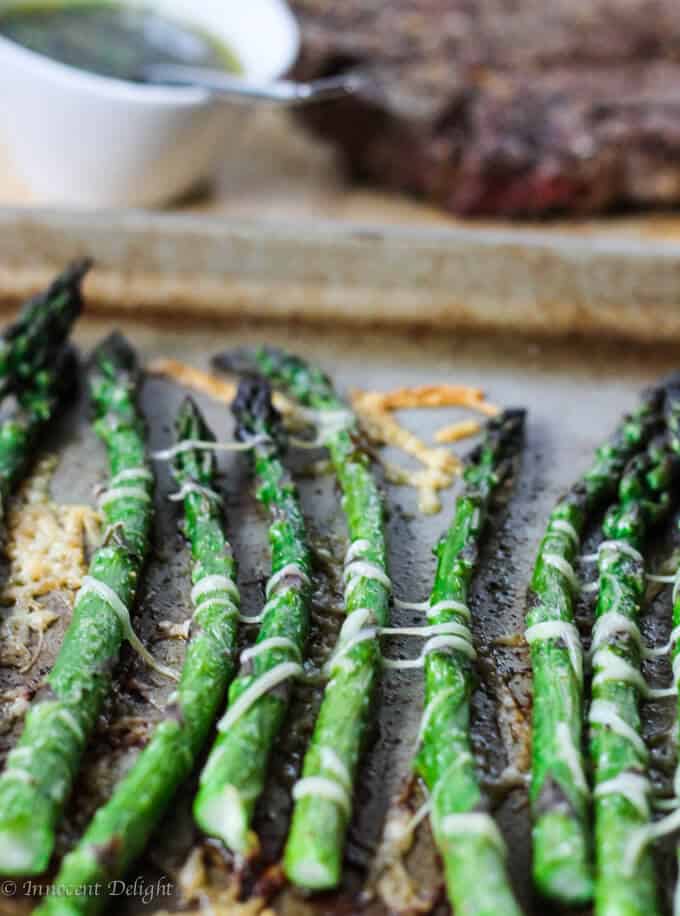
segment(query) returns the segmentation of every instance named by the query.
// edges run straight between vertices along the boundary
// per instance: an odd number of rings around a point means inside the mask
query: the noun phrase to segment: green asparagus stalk
[[[533,814],[533,874],[536,887],[544,895],[566,903],[583,904],[592,898],[593,888],[589,834],[589,796],[581,754],[583,710],[582,647],[574,624],[573,603],[578,584],[572,565],[579,552],[581,536],[593,514],[613,497],[627,461],[646,444],[659,426],[663,392],[658,388],[645,393],[639,408],[622,422],[608,442],[598,449],[594,464],[554,507],[540,546],[529,591],[526,621],[534,684],[532,735],[532,768],[530,794]]]
[[[675,575],[672,594],[672,615],[673,629],[671,638],[672,650],[672,665],[673,679],[677,697],[677,719],[680,724],[680,566]],[[676,455],[680,455],[680,376],[676,376],[669,380],[666,410],[666,418],[671,446]],[[677,731],[677,748],[678,752],[674,784],[674,794],[676,800],[680,800],[680,725]],[[680,879],[677,880],[674,898],[674,916],[680,913]],[[676,847],[676,859],[680,869],[680,841]],[[680,520],[677,527],[680,528]]]
[[[262,379],[245,378],[241,383],[232,409],[237,421],[237,438],[254,441],[254,458],[258,499],[272,515],[269,537],[272,553],[272,570],[267,589],[267,601],[256,645],[242,654],[240,674],[230,687],[228,709],[218,728],[219,733],[201,776],[200,788],[193,808],[197,822],[205,832],[220,839],[235,853],[241,856],[254,854],[258,848],[257,838],[249,827],[255,805],[264,787],[270,751],[282,725],[288,707],[291,685],[290,677],[302,672],[301,663],[308,630],[311,592],[311,562],[297,490],[281,461],[279,443],[280,419],[272,406],[269,384]]]
[[[652,916],[659,912],[653,862],[647,849],[641,853],[634,872],[628,867],[626,853],[635,832],[650,822],[647,771],[648,755],[641,733],[639,706],[641,699],[664,695],[669,691],[650,691],[640,673],[641,643],[638,625],[645,589],[644,561],[640,552],[650,528],[668,515],[671,506],[670,493],[680,463],[666,440],[652,442],[646,452],[633,458],[621,479],[618,502],[609,509],[602,528],[606,539],[598,550],[599,589],[593,638],[593,667],[590,752],[595,774],[595,835],[596,857],[595,905],[597,916]]]
[[[524,411],[509,411],[489,422],[482,444],[464,471],[465,488],[456,505],[453,522],[436,549],[438,564],[426,620],[436,634],[425,646],[426,706],[414,766],[430,790],[431,821],[436,842],[444,864],[449,899],[457,916],[521,916],[505,868],[505,846],[480,790],[470,743],[470,700],[475,685],[473,644],[469,627],[470,613],[466,605],[469,585],[477,565],[479,546],[492,496],[505,475],[509,460],[523,426]]]
[[[101,508],[108,527],[101,546],[96,550],[74,608],[73,616],[43,696],[30,708],[22,735],[0,778],[0,874],[38,874],[47,867],[53,847],[55,830],[79,768],[82,755],[111,683],[112,671],[125,636],[140,649],[130,625],[128,608],[132,605],[148,541],[151,518],[153,476],[146,459],[143,424],[136,406],[137,376],[135,355],[123,338],[113,335],[95,351],[90,376],[90,390],[96,417],[95,429],[107,446],[111,475],[110,490],[102,497]]]
[[[39,370],[35,375],[30,385],[24,387],[19,391],[16,401],[8,415],[0,425],[0,524],[4,516],[8,501],[31,459],[36,440],[43,427],[54,417],[65,395],[74,386],[76,378],[76,361],[74,352],[67,348],[60,354],[52,367]]]
[[[194,767],[225,698],[227,686],[233,673],[239,599],[235,582],[236,564],[222,526],[222,502],[211,489],[215,474],[215,454],[190,448],[175,455],[174,476],[184,495],[185,530],[193,553],[194,614],[179,686],[149,742],[108,802],[98,811],[75,849],[64,860],[56,880],[56,891],[35,911],[43,916],[87,916],[100,910],[106,899],[105,895],[76,893],[78,888],[106,885],[122,877],[143,850],[178,789]],[[178,444],[215,440],[194,403],[188,398],[179,410],[176,426]]]
[[[351,814],[351,794],[362,742],[370,713],[371,699],[381,665],[376,629],[387,625],[390,588],[387,572],[382,500],[369,468],[369,459],[359,446],[356,418],[335,392],[331,383],[321,370],[280,351],[263,349],[217,357],[214,364],[221,369],[259,371],[307,407],[313,409],[343,494],[342,504],[347,520],[351,545],[345,565],[345,606],[347,615],[330,668],[330,676],[303,767],[303,776],[294,789],[295,805],[291,828],[284,855],[284,869],[290,881],[304,888],[318,890],[336,887],[340,880],[345,837]]]
[[[91,266],[91,260],[84,259],[73,264],[56,279],[47,290],[27,302],[24,306],[16,322],[7,328],[0,339],[0,397],[30,382],[38,371],[49,367],[64,344],[72,326],[82,309],[81,282]]]

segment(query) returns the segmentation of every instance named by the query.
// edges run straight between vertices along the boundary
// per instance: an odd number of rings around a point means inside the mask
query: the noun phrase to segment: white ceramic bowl
[[[65,202],[90,206],[148,206],[168,202],[211,175],[219,158],[238,155],[240,135],[250,106],[217,100],[201,90],[139,85],[98,76],[60,64],[0,37],[0,142],[6,147],[15,167],[37,201]],[[206,28],[232,48],[242,65],[246,79],[273,80],[283,75],[295,61],[299,46],[299,32],[295,19],[283,0],[127,0]],[[0,0],[0,10],[16,5],[16,0]]]

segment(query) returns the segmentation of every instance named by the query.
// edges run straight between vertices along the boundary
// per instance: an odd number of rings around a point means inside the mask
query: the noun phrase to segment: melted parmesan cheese
[[[185,916],[276,916],[263,898],[253,897],[243,903],[238,899],[241,892],[240,881],[230,881],[227,887],[218,879],[213,882],[205,861],[210,852],[206,846],[199,846],[193,850],[177,876],[183,902],[193,904],[191,909],[181,909]],[[154,916],[172,916],[168,910],[154,912]]]
[[[0,628],[0,662],[24,671],[31,667],[40,652],[44,632],[57,621],[59,615],[52,609],[40,605],[39,599],[55,591],[77,592],[87,571],[87,547],[99,541],[99,515],[89,506],[56,504],[50,497],[50,483],[57,465],[57,457],[49,456],[42,460],[20,490],[17,499],[12,503],[7,519],[7,538],[5,551],[11,565],[2,592],[1,603],[11,605],[12,609]],[[31,652],[32,633],[38,633],[37,648]]]
[[[476,420],[463,420],[440,428],[435,434],[435,441],[440,444],[451,444],[456,442],[476,435],[481,432],[482,426],[480,422]]]
[[[393,411],[405,407],[429,407],[462,406],[476,410],[488,416],[497,416],[499,409],[486,401],[480,389],[457,385],[426,385],[384,393],[356,391],[352,397],[352,405],[365,431],[374,441],[395,446],[418,460],[425,468],[413,471],[384,461],[386,477],[394,484],[412,486],[419,493],[419,510],[425,514],[434,514],[442,509],[438,492],[451,486],[463,467],[457,456],[443,448],[432,448],[406,429],[391,415]],[[147,367],[150,373],[169,378],[178,383],[229,405],[236,396],[236,384],[212,373],[197,369],[177,360],[157,359]],[[273,393],[274,406],[287,418],[288,425],[300,427],[314,423],[319,429],[318,440],[303,443],[310,446],[323,445],[331,432],[352,428],[354,416],[346,410],[331,412],[306,410],[278,392]],[[437,442],[451,442],[476,434],[479,430],[479,422],[470,419],[439,430]]]
[[[356,396],[352,403],[359,416],[363,427],[371,439],[378,443],[390,445],[417,459],[424,466],[424,470],[407,469],[387,461],[382,461],[387,478],[392,484],[412,486],[419,492],[419,510],[426,514],[435,514],[441,507],[437,492],[449,488],[462,469],[462,463],[458,457],[446,449],[429,447],[418,437],[404,427],[386,410],[369,408],[363,400],[356,401]]]
[[[387,393],[369,392],[357,392],[357,396],[362,397],[369,408],[381,410],[393,410],[410,408],[458,406],[472,408],[491,417],[498,415],[499,409],[486,401],[483,390],[469,386],[448,384],[438,384],[399,388]]]

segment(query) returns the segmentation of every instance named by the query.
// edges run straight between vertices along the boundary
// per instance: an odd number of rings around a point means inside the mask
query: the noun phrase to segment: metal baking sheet
[[[81,322],[75,336],[85,352],[115,325],[127,334],[145,360],[162,354],[205,368],[216,349],[261,342],[287,347],[321,363],[344,390],[355,387],[381,389],[427,382],[459,382],[480,385],[496,403],[529,408],[526,447],[514,487],[496,511],[473,592],[474,630],[480,657],[480,686],[475,697],[475,747],[480,769],[491,789],[507,764],[526,768],[529,750],[528,722],[530,695],[526,653],[502,638],[521,633],[524,595],[535,551],[549,510],[562,489],[585,467],[594,448],[635,400],[639,389],[676,365],[671,348],[636,348],[595,341],[574,345],[436,334],[286,326],[279,322],[150,323],[89,318]],[[420,672],[386,672],[375,705],[376,714],[361,765],[342,887],[338,894],[304,897],[286,888],[274,895],[269,906],[279,916],[387,916],[389,908],[367,894],[367,880],[385,824],[405,783],[423,702]],[[171,688],[148,671],[125,648],[116,672],[115,686],[60,833],[59,852],[63,853],[137,753],[139,742]],[[135,617],[136,629],[158,654],[176,665],[181,661],[182,643],[160,639],[161,620],[183,621],[189,613],[189,559],[177,526],[177,508],[165,498],[172,485],[165,469],[159,469],[154,542]],[[346,545],[345,530],[332,477],[309,477],[305,471],[314,453],[292,453],[317,559],[311,656],[321,662],[338,631],[338,575]],[[425,518],[417,512],[415,492],[385,484],[390,565],[396,595],[415,600],[426,598],[434,570],[433,545],[451,518],[453,494],[447,490],[441,514]],[[113,899],[111,912],[124,914],[161,910],[178,904],[177,870],[196,841],[188,813],[192,785],[185,787],[142,862],[130,872],[131,897]],[[265,521],[252,496],[245,457],[234,455],[220,458],[229,529],[238,557],[245,612],[252,613],[261,605],[268,564]],[[290,792],[309,731],[319,691],[299,686],[289,722],[276,748],[267,790],[255,820],[263,841],[263,867],[277,863],[290,814]],[[104,453],[87,423],[85,396],[80,397],[43,446],[61,456],[52,489],[58,502],[93,502],[93,490],[106,476]],[[528,915],[547,916],[549,907],[532,899],[529,881],[529,820],[524,787],[497,793],[500,824],[509,842],[510,873]],[[151,447],[169,443],[174,412],[184,392],[168,382],[151,377],[145,382],[142,403],[149,425]],[[419,893],[432,899],[437,916],[448,913],[428,827],[422,827],[406,866]],[[458,413],[443,410],[406,412],[404,420],[425,437]],[[45,674],[63,633],[65,619],[50,630],[44,649],[28,679],[35,687]],[[230,435],[231,421],[227,407],[197,397],[219,437]],[[1,893],[0,914],[29,913],[32,901]],[[213,880],[229,885],[236,881],[227,864],[212,850]],[[160,879],[172,892],[168,900],[159,892],[145,905],[141,889]],[[274,880],[260,869],[244,878],[244,892]],[[657,604],[659,638],[670,630],[668,606]],[[394,638],[388,648],[393,656],[418,651]],[[0,667],[0,693],[16,682],[14,673]],[[214,913],[251,916],[260,910],[214,907]],[[395,611],[392,620],[403,625],[416,622],[415,612]],[[3,753],[17,737],[20,725],[0,738]],[[658,731],[669,734],[672,711],[655,723]],[[502,707],[508,714],[499,728],[496,712]]]
[[[234,222],[222,217],[138,212],[0,209],[0,288],[7,299],[17,299],[43,285],[65,261],[87,253],[98,259],[99,271],[87,281],[91,309],[188,315],[298,319],[369,325],[439,327],[449,330],[470,329],[551,336],[607,334],[612,337],[649,341],[680,341],[680,240],[638,230],[575,230],[497,226],[357,226],[335,223],[294,222],[284,225],[260,222]]]

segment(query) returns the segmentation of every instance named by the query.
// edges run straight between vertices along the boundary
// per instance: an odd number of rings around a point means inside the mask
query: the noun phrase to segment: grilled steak
[[[303,47],[295,72],[300,79],[332,74],[355,66],[366,70],[371,78],[358,98],[306,109],[304,116],[321,134],[339,144],[354,175],[421,195],[458,214],[542,215],[554,212],[594,213],[618,206],[651,206],[675,204],[680,198],[680,20],[674,0],[541,0],[343,0],[291,0],[303,30]]]

